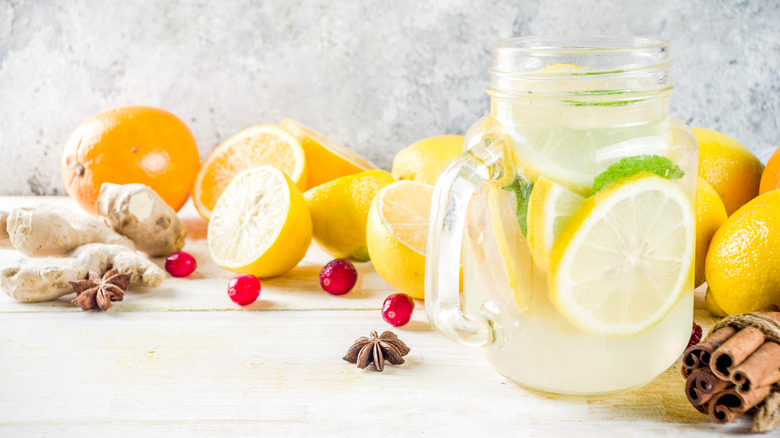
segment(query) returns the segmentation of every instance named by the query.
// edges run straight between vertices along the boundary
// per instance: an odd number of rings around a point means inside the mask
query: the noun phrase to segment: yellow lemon
[[[710,184],[699,176],[696,203],[696,245],[695,268],[695,287],[699,286],[705,282],[704,268],[707,251],[711,240],[716,231],[727,219],[726,211],[722,201]]]
[[[251,274],[260,277],[270,277],[280,275],[294,268],[304,256],[312,238],[312,223],[304,198],[292,180],[279,170],[268,165],[241,172],[225,189],[214,207],[208,229],[207,241],[210,254],[218,266],[235,272]]]
[[[434,185],[439,175],[447,165],[462,153],[464,137],[457,135],[442,135],[421,140],[399,151],[394,158],[391,172],[394,178],[401,180],[410,180]]]
[[[204,161],[196,178],[192,191],[193,202],[198,212],[204,219],[209,220],[213,209],[222,193],[235,176],[245,170],[265,165],[272,166],[284,172],[296,185],[301,190],[305,190],[307,173],[304,151],[299,142],[285,131],[276,126],[262,125],[246,129],[230,137],[211,152]]]
[[[658,323],[675,305],[684,290],[692,287],[693,275],[692,264],[695,248],[695,217],[689,196],[675,184],[658,176],[642,172],[614,183],[585,200],[563,229],[553,248],[550,265],[550,298],[561,313],[572,323],[585,331],[598,336],[623,337],[636,336]]]
[[[705,306],[709,313],[713,316],[720,317],[724,317],[729,315],[720,308],[717,302],[716,302],[712,293],[708,287],[705,294]]]
[[[366,246],[366,222],[372,201],[379,190],[394,181],[390,174],[381,170],[373,170],[342,177],[315,187],[304,193],[311,215],[314,239],[327,253],[338,258],[351,258],[361,261],[369,260],[369,253]]]
[[[780,191],[774,190],[759,196],[746,204],[734,213],[716,232],[711,241],[705,264],[705,275],[712,297],[723,311],[730,315],[764,309],[777,308],[780,304]]]
[[[411,181],[398,181],[383,188],[377,195],[371,205],[366,228],[367,243],[372,263],[377,272],[384,279],[395,289],[417,299],[424,299],[425,252],[428,226],[428,219],[433,191],[433,186]]]
[[[376,169],[374,165],[349,150],[301,124],[289,119],[284,119],[280,126],[299,141],[305,154],[307,165],[307,188],[311,188],[343,176]]]
[[[716,131],[702,128],[692,128],[699,144],[699,175],[709,182],[724,204],[727,214],[731,215],[740,207],[758,195],[763,166],[756,156],[734,139]]]
[[[527,219],[528,229],[527,233],[528,243],[531,249],[534,261],[538,267],[546,271],[549,266],[550,255],[554,244],[563,228],[584,200],[583,197],[543,177],[539,177],[535,182],[529,198]]]

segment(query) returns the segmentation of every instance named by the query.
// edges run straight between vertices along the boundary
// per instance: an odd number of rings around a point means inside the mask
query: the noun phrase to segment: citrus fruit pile
[[[213,260],[222,268],[263,277],[279,276],[295,267],[304,256],[312,239],[316,240],[325,250],[335,257],[368,260],[365,238],[366,219],[373,196],[379,189],[393,180],[389,173],[382,171],[321,135],[291,120],[284,120],[281,126],[265,125],[248,128],[232,136],[212,151],[204,161],[193,187],[193,202],[200,214],[209,221],[208,244]]]
[[[705,303],[709,311],[718,317],[759,310],[776,310],[780,303],[780,212],[780,147],[772,156],[765,167],[749,150],[735,140],[719,132],[700,128],[692,128],[699,142],[699,170],[700,178],[697,202],[697,235],[696,286],[707,283]]]
[[[203,217],[209,219],[208,243],[213,259],[222,268],[263,277],[279,275],[291,269],[302,259],[311,240],[335,258],[372,262],[376,270],[390,285],[414,298],[423,299],[425,244],[433,182],[446,165],[461,152],[462,136],[442,136],[425,139],[401,151],[393,166],[393,174],[374,168],[369,163],[319,134],[291,120],[284,120],[280,126],[259,126],[239,132],[212,151],[203,164],[194,185],[193,198],[196,207]]]

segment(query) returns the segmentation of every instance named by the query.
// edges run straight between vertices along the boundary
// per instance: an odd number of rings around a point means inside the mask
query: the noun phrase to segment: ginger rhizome
[[[166,256],[174,252],[181,251],[185,243],[186,227],[176,214],[175,210],[166,203],[154,190],[142,184],[134,184],[120,185],[108,183],[104,183],[101,187],[96,206],[99,215],[103,222],[116,232],[130,238],[135,244],[137,249],[151,256]]]
[[[71,283],[87,278],[89,271],[101,276],[115,268],[119,273],[130,274],[130,285],[152,287],[160,284],[166,275],[162,269],[135,249],[142,251],[151,256],[164,256],[182,249],[187,230],[174,211],[152,189],[140,184],[121,185],[107,184],[100,191],[97,208],[103,222],[75,211],[47,206],[28,208],[15,208],[8,213],[0,212],[0,248],[12,248],[28,256],[0,270],[0,289],[16,300],[27,302],[49,301],[75,292]]]
[[[40,206],[31,208],[15,208],[8,214],[6,229],[11,245],[18,251],[28,256],[62,256],[85,244],[96,243],[117,244],[134,249],[134,244],[130,239],[115,232],[110,228],[91,217],[71,210],[46,206]]]
[[[95,243],[79,246],[65,257],[40,257],[24,258],[0,270],[0,288],[17,301],[30,302],[50,301],[75,292],[70,282],[85,279],[90,271],[102,275],[111,268],[116,269],[121,273],[131,273],[131,285],[150,287],[158,286],[165,277],[164,271],[144,256],[125,246]]]

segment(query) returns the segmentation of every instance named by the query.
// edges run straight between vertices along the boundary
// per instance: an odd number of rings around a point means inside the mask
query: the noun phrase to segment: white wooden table
[[[385,297],[394,291],[365,263],[357,265],[359,280],[354,290],[344,296],[332,296],[319,289],[318,271],[330,258],[314,245],[296,269],[282,277],[264,281],[259,301],[244,309],[230,302],[225,287],[232,275],[211,263],[205,244],[205,224],[189,205],[180,215],[188,222],[191,238],[185,248],[199,260],[197,273],[186,279],[167,278],[160,288],[130,291],[107,312],[84,312],[69,303],[71,296],[49,303],[23,304],[0,293],[0,436],[54,435],[59,436],[279,435],[300,436],[513,436],[708,436],[749,431],[747,420],[725,427],[717,427],[687,404],[678,363],[645,387],[628,394],[594,399],[559,397],[526,390],[502,378],[477,351],[453,343],[431,329],[420,301],[409,325],[395,329],[383,321],[379,310]],[[383,373],[361,369],[340,359],[357,337],[392,328],[412,349],[403,366],[387,366]],[[0,209],[43,202],[73,205],[67,198],[0,198]],[[699,304],[694,318],[707,329],[713,322]],[[0,250],[0,266],[20,256],[12,251]]]

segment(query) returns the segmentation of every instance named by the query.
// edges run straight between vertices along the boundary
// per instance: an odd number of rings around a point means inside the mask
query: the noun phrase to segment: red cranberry
[[[230,299],[241,306],[245,306],[251,304],[256,301],[260,293],[261,288],[261,284],[258,278],[249,274],[242,274],[231,279],[229,283],[227,292]]]
[[[197,261],[192,255],[186,252],[176,252],[171,254],[166,258],[165,267],[166,271],[175,277],[186,277],[193,273],[197,267]]]
[[[697,344],[701,341],[702,337],[702,330],[701,326],[700,326],[694,322],[693,322],[691,334],[687,347],[690,347]]]
[[[382,310],[383,319],[388,323],[396,327],[405,325],[409,322],[415,306],[413,299],[406,294],[399,293],[388,296],[384,302]]]
[[[326,291],[334,295],[341,295],[350,291],[356,283],[358,274],[353,264],[348,261],[341,259],[335,259],[326,264],[321,270],[319,275],[321,287]]]

